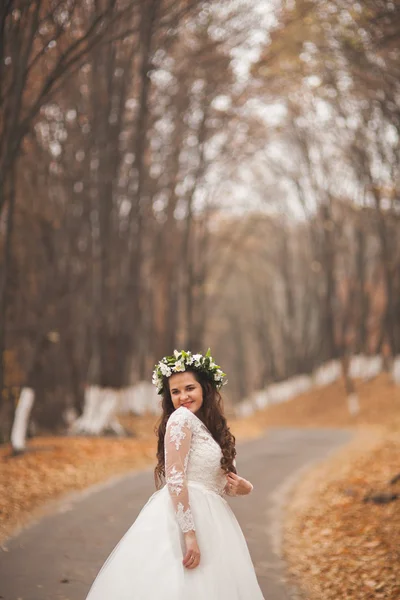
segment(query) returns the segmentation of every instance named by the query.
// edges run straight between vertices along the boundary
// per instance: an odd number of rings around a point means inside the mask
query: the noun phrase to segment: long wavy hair
[[[222,450],[221,467],[225,473],[232,472],[236,473],[236,469],[233,462],[236,455],[235,442],[235,438],[228,427],[226,419],[223,413],[223,403],[221,395],[211,381],[207,379],[206,375],[201,372],[188,368],[185,372],[192,372],[196,379],[201,384],[203,395],[203,402],[201,408],[196,412],[196,416],[202,421]],[[155,432],[158,437],[157,448],[157,458],[158,462],[154,471],[155,486],[159,490],[165,480],[165,461],[164,442],[167,422],[170,416],[175,410],[169,389],[168,378],[164,377],[163,393],[161,407],[162,405],[162,414],[155,428]]]

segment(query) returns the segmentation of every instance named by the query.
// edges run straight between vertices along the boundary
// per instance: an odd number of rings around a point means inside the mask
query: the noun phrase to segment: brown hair
[[[221,467],[225,473],[232,472],[236,473],[236,469],[233,462],[236,455],[235,442],[235,437],[230,431],[225,417],[223,413],[223,405],[222,398],[215,386],[202,372],[189,368],[185,372],[192,372],[196,379],[201,385],[203,393],[203,403],[196,415],[204,424],[208,429],[216,442],[218,443],[222,450]],[[164,444],[167,422],[170,416],[175,411],[170,392],[168,382],[168,378],[164,377],[163,393],[162,398],[162,414],[160,420],[155,428],[155,432],[158,436],[157,449],[157,458],[158,462],[155,468],[154,473],[156,488],[160,488],[165,478],[165,461]]]

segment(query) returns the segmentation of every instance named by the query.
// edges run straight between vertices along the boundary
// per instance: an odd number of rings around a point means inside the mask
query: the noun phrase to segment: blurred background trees
[[[177,346],[204,352],[208,346],[229,376],[228,394],[234,402],[273,381],[308,372],[329,359],[356,353],[384,354],[388,362],[400,352],[400,203],[399,199],[400,67],[400,9],[392,2],[369,0],[362,2],[311,0],[269,3],[235,0],[220,2],[165,0],[98,0],[94,1],[10,0],[0,7],[0,370],[2,440],[7,439],[20,386],[36,389],[36,421],[51,429],[62,425],[66,407],[82,412],[85,385],[119,388],[150,378],[154,363]]]

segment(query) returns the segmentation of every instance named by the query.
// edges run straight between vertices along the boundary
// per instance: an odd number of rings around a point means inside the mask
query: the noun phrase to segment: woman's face
[[[170,394],[175,410],[181,406],[187,407],[191,412],[196,413],[201,407],[203,403],[203,391],[201,386],[192,372],[183,372],[174,374],[168,378]]]

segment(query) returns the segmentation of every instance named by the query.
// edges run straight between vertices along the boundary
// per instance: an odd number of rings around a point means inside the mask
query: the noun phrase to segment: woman
[[[105,562],[90,590],[86,600],[263,600],[245,540],[237,520],[223,496],[245,495],[253,491],[252,483],[237,475],[235,465],[235,439],[229,430],[222,409],[222,401],[219,391],[224,382],[225,374],[213,361],[209,350],[205,356],[183,351],[175,351],[173,356],[165,357],[157,364],[153,376],[153,381],[162,397],[162,414],[158,432],[157,465],[155,469],[155,479],[158,490],[151,497],[131,527]],[[159,487],[164,478],[167,485]]]

